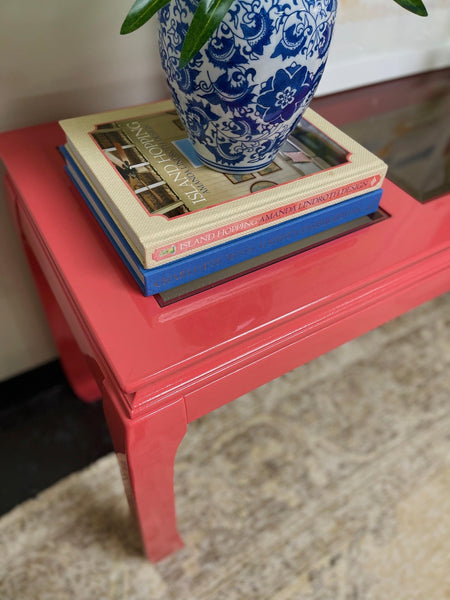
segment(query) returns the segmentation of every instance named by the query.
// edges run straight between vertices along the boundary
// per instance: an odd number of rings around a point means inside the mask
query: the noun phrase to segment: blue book
[[[66,161],[66,169],[73,182],[102,228],[145,295],[151,296],[179,286],[277,249],[336,227],[377,211],[382,193],[382,189],[371,191],[341,202],[272,226],[199,252],[150,269],[144,268],[136,254],[106,209],[90,183],[65,148],[61,146],[61,151]]]

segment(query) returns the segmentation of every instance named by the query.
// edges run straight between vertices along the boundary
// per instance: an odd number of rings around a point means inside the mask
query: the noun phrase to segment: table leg
[[[174,466],[177,449],[187,430],[187,423],[184,399],[182,398],[141,418],[134,420],[126,417],[106,385],[104,391],[104,410],[119,463],[130,507],[137,521],[140,531],[144,549],[149,559],[154,562],[158,561],[182,547],[183,543],[177,529],[176,519],[174,485]]]
[[[60,361],[65,374],[73,391],[78,398],[86,402],[98,401],[101,395],[97,383],[88,366],[85,356],[81,351],[46,279],[33,253],[24,239],[24,248],[47,319],[51,331],[57,347]]]

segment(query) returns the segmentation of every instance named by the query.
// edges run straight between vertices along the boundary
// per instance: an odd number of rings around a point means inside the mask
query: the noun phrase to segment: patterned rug
[[[449,600],[450,596],[450,299],[448,295],[420,307],[382,327],[266,385],[190,425],[176,460],[176,489],[179,524],[186,548],[153,566],[140,555],[138,536],[132,528],[115,456],[109,455],[85,470],[68,477],[0,519],[0,599],[5,600],[395,600]]]

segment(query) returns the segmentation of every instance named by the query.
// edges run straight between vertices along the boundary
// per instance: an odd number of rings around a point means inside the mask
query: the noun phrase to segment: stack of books
[[[345,231],[356,227],[362,218],[377,212],[387,165],[309,108],[282,148],[275,161],[259,172],[238,174],[213,171],[199,162],[170,100],[141,106],[59,121],[67,139],[62,149],[67,171],[94,215],[145,295],[155,295],[216,273],[218,278],[229,268],[257,259],[260,265],[274,253],[292,253],[293,244],[307,240],[325,232],[331,237],[345,225]]]

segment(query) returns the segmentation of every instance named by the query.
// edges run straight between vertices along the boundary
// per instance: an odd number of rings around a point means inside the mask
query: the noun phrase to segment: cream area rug
[[[424,305],[374,331],[262,387],[190,425],[176,460],[176,489],[179,526],[186,545],[181,551],[157,564],[149,564],[140,553],[139,542],[130,520],[115,456],[111,455],[62,481],[0,519],[0,600],[450,600],[450,296],[444,296]]]

